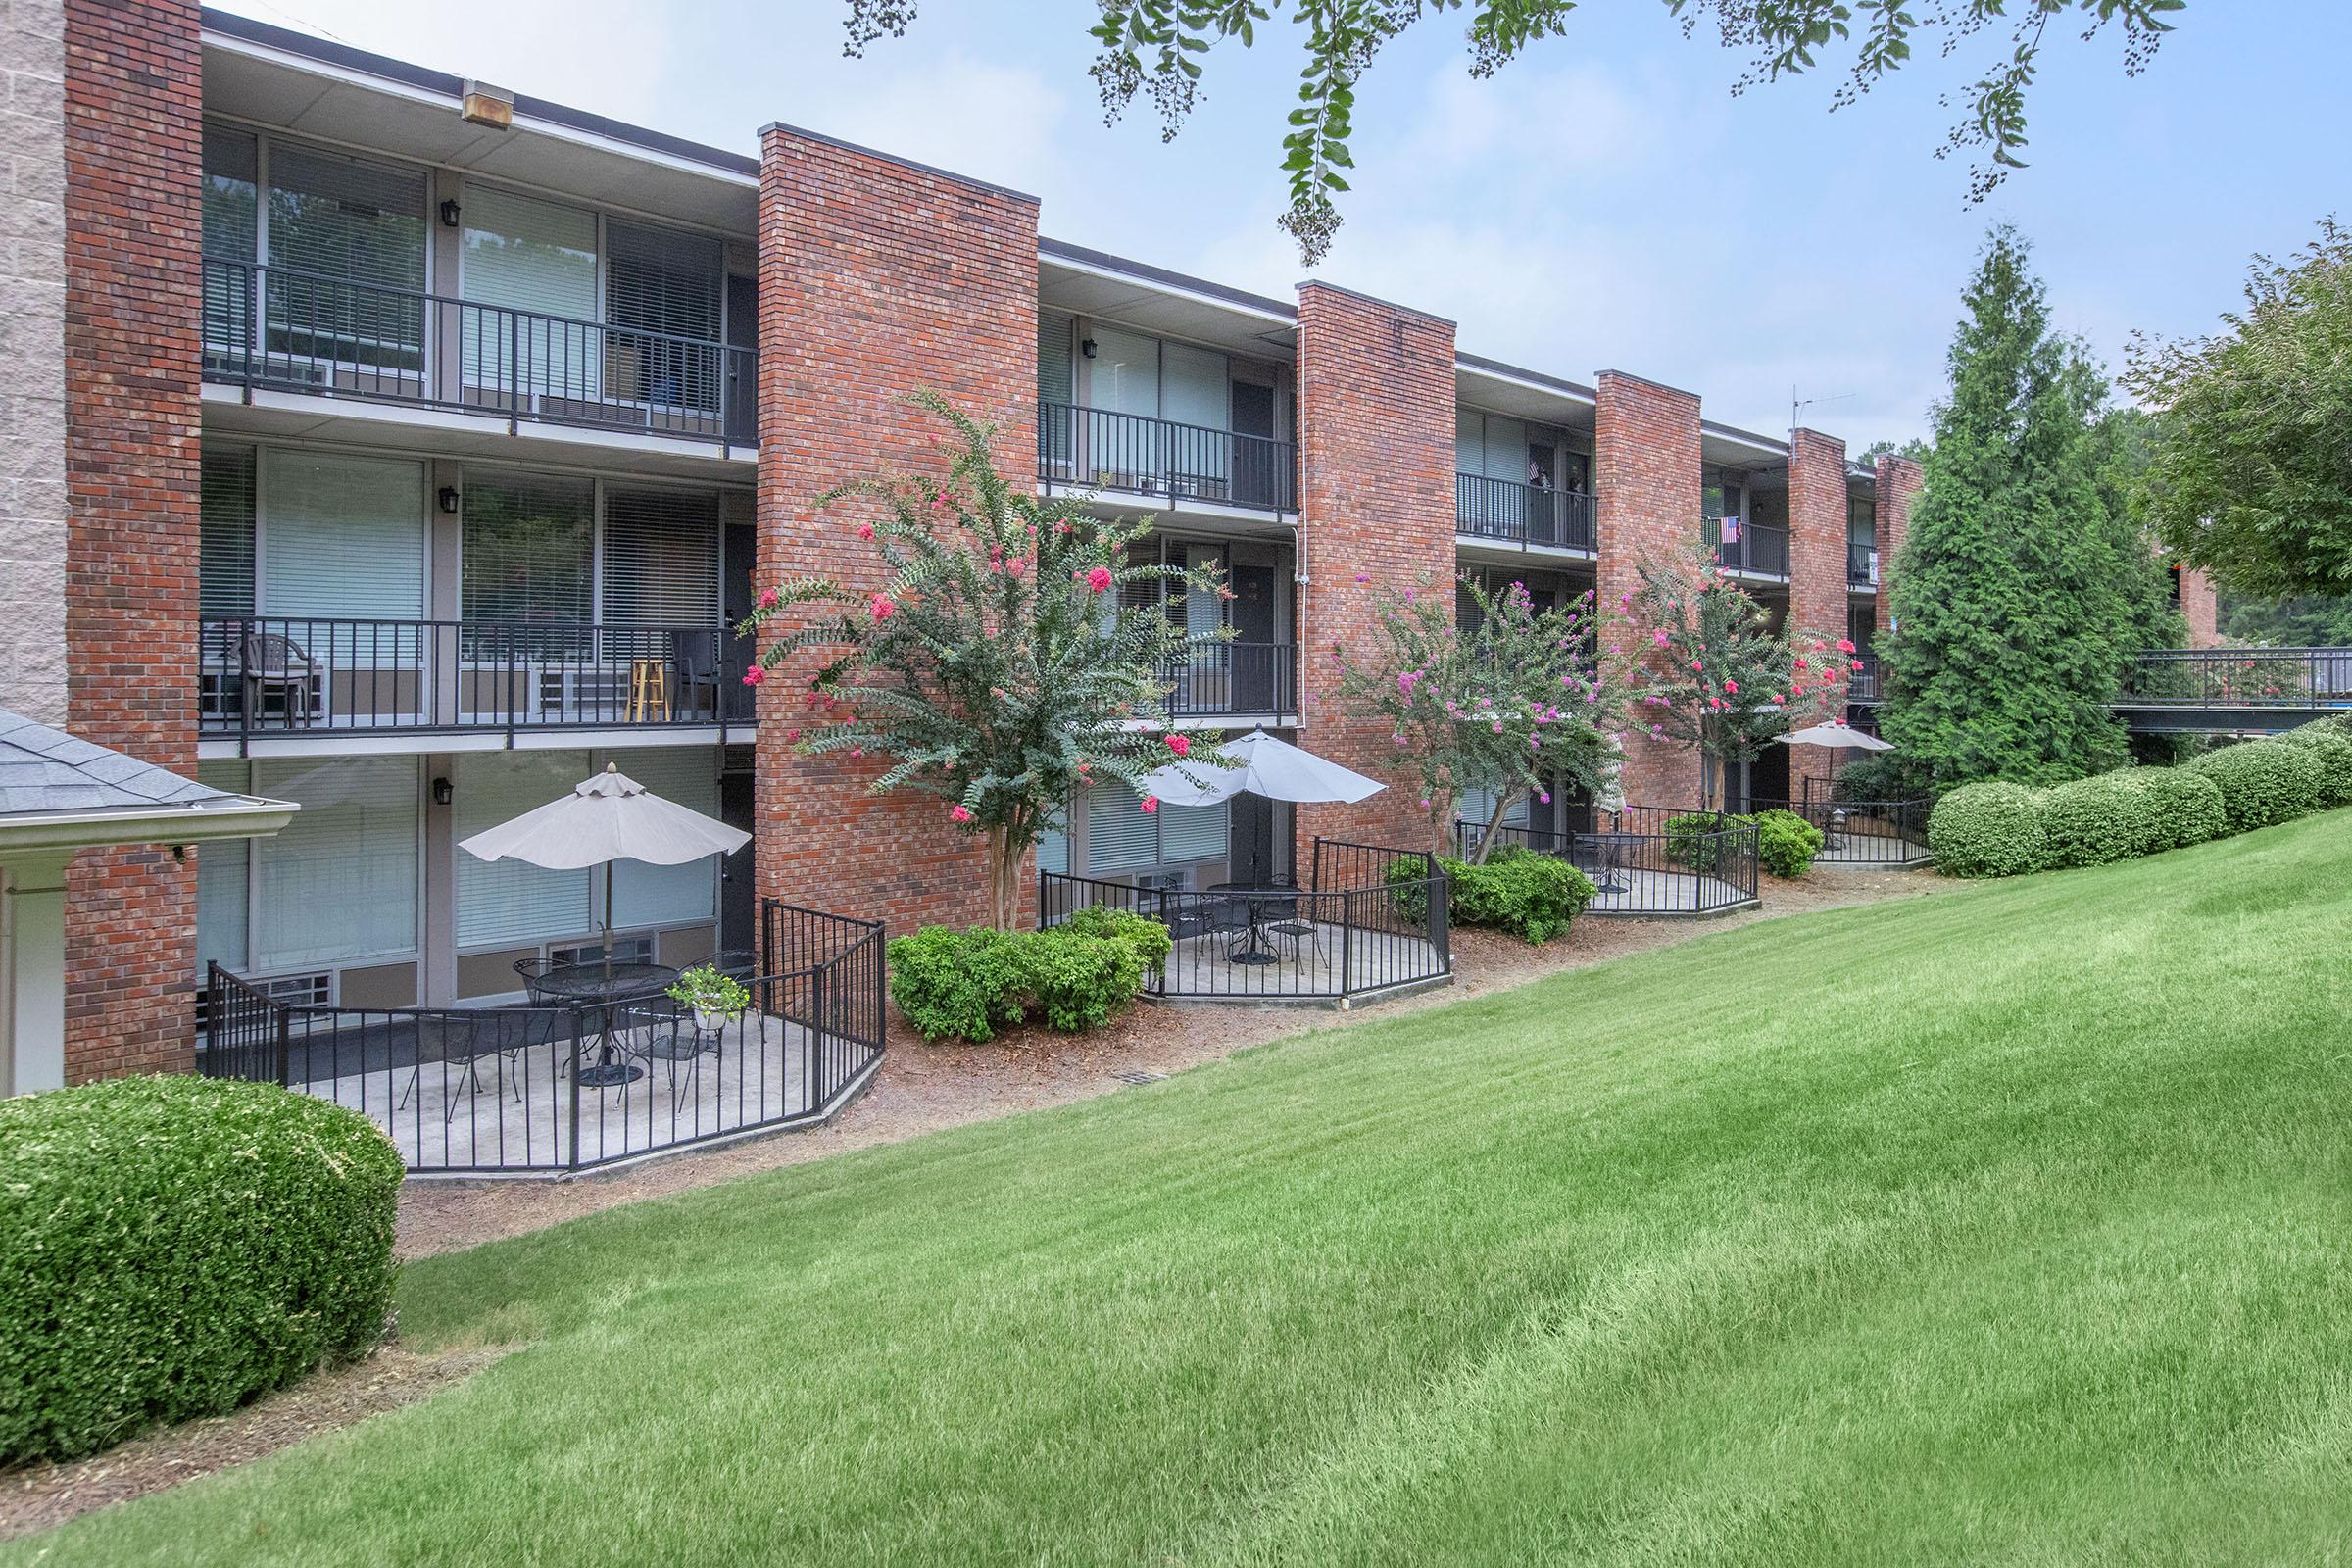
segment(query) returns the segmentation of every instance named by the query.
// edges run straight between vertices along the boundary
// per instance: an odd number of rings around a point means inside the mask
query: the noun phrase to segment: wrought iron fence
[[[211,614],[200,617],[199,728],[206,735],[247,737],[328,730],[362,733],[653,726],[749,721],[754,713],[741,680],[749,648],[722,626],[607,625],[546,621],[374,620],[340,617]]]
[[[206,257],[203,263],[203,374],[208,379],[243,386],[431,405],[547,422],[589,425],[747,446],[757,444],[757,352],[717,341],[530,312],[292,269]]]
[[[1565,490],[1456,472],[1457,533],[1464,537],[1527,546],[1545,546],[1589,554],[1595,550],[1594,499],[1583,491]]]
[[[1596,812],[1593,831],[1560,832],[1523,827],[1493,829],[1494,847],[1509,846],[1567,859],[1593,881],[1596,892],[1587,913],[1613,915],[1693,915],[1723,912],[1759,904],[1758,835],[1755,825],[1717,811],[1627,807],[1616,812]],[[1458,852],[1467,858],[1489,836],[1488,825],[1456,819],[1455,838]]]
[[[878,925],[771,905],[763,922],[769,956],[809,956],[805,966],[747,977],[750,1004],[738,1014],[697,1014],[660,991],[513,1007],[368,1007],[288,1004],[213,963],[207,975],[207,1034],[197,1060],[205,1075],[277,1084],[362,1111],[390,1136],[414,1174],[557,1174],[823,1119],[865,1080],[883,1052],[883,932]]]
[[[1190,643],[1181,659],[1159,670],[1159,678],[1171,686],[1165,708],[1170,718],[1224,716],[1238,714],[1295,714],[1298,712],[1297,645],[1231,642],[1202,639]]]
[[[1742,520],[1732,537],[1725,537],[1724,520],[1718,519],[1707,524],[1718,564],[1733,570],[1763,576],[1787,578],[1789,574],[1788,532],[1786,527]]]
[[[2132,705],[2205,708],[2278,707],[2352,708],[2352,648],[2223,648],[2146,651],[2134,657],[2125,671],[2121,697]]]
[[[1756,809],[1777,808],[1794,810],[1824,833],[1824,844],[1814,863],[1895,869],[1917,868],[1931,863],[1926,825],[1933,802],[1923,798],[1890,801],[1849,798],[1836,779],[1803,778],[1800,799],[1794,803],[1760,800],[1751,803]]]
[[[1850,672],[1846,687],[1846,696],[1849,703],[1874,704],[1881,701],[1883,692],[1881,664],[1877,654],[1865,651],[1857,655],[1854,661],[1860,667]]]
[[[1849,540],[1847,550],[1847,573],[1849,584],[1876,586],[1880,580],[1880,559],[1875,542]]]
[[[1117,491],[1273,512],[1297,511],[1296,446],[1290,442],[1070,404],[1048,402],[1039,406],[1038,473],[1042,480],[1080,489]]]
[[[1050,872],[1039,874],[1040,929],[1058,926],[1082,908],[1103,906],[1134,912],[1166,925],[1175,944],[1168,958],[1146,978],[1146,994],[1160,998],[1341,1003],[1446,979],[1451,973],[1448,882],[1426,854],[1319,842],[1315,864],[1332,876],[1368,876],[1374,880],[1354,885],[1226,887],[1198,890],[1150,888]]]

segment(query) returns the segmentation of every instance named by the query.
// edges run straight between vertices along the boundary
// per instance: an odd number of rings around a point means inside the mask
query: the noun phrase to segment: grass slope
[[[2158,858],[1747,927],[1485,1000],[1272,1047],[1155,1087],[627,1208],[410,1269],[402,1329],[422,1344],[533,1341],[466,1388],[265,1461],[18,1545],[10,1559],[52,1563],[1180,1562],[1191,1564],[1592,1561],[1611,1563],[2321,1561],[2352,1555],[2352,814],[2340,813]]]

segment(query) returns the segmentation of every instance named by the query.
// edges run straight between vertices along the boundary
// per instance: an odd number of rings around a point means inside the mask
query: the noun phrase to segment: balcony
[[[1849,586],[1877,588],[1880,581],[1879,554],[1875,542],[1849,541],[1847,555],[1847,577]]]
[[[1182,658],[1159,670],[1159,678],[1172,687],[1165,704],[1168,718],[1175,719],[1298,716],[1298,647],[1294,644],[1245,643],[1200,639],[1191,644]]]
[[[1566,491],[1456,472],[1457,536],[1520,547],[1546,547],[1588,556],[1595,553],[1594,499],[1582,491]]]
[[[1048,485],[1124,493],[1275,514],[1298,511],[1295,443],[1074,405],[1047,402],[1039,408],[1038,477]]]
[[[203,376],[208,381],[257,389],[391,403],[502,416],[512,430],[524,420],[747,447],[757,445],[757,351],[709,340],[546,315],[286,269],[210,258],[203,262]]]
[[[1881,665],[1878,656],[1866,650],[1856,656],[1855,662],[1860,667],[1850,673],[1845,692],[1850,705],[1875,705],[1882,701]]]
[[[1789,575],[1788,532],[1785,527],[1744,522],[1740,525],[1736,534],[1724,538],[1722,521],[1710,521],[1706,527],[1715,537],[1716,561],[1724,567],[1746,575],[1787,580]]]
[[[301,736],[473,735],[511,739],[518,732],[575,728],[655,730],[752,722],[753,692],[741,683],[749,647],[723,627],[366,619],[206,614],[200,632],[199,735],[250,742]]]

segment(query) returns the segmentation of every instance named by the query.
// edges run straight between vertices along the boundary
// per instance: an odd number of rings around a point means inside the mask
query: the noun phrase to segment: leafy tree
[[[1891,608],[1898,632],[1880,644],[1886,683],[1881,733],[1897,747],[1916,787],[1940,788],[1988,777],[2048,784],[2120,765],[2128,757],[2126,733],[2108,709],[2131,654],[2182,640],[2152,545],[2118,500],[2127,484],[2135,436],[2132,421],[2100,422],[2108,385],[2078,346],[2051,333],[2044,287],[2030,271],[2028,249],[2011,229],[1995,228],[1964,298],[1966,313],[1949,351],[1951,392],[1934,411],[1936,441],[1925,465],[1926,484],[1892,573]]]
[[[1971,197],[1980,200],[2024,161],[2027,95],[2038,72],[2043,39],[2054,19],[2086,41],[2111,30],[2123,34],[2127,74],[2142,72],[2186,0],[1958,0],[1927,7],[1923,23],[1899,0],[1662,0],[1688,37],[1708,25],[1724,45],[1750,58],[1734,91],[1814,71],[1831,48],[1853,54],[1832,108],[1846,107],[1909,61],[1915,38],[1950,56],[2006,23],[2006,46],[1988,47],[1984,72],[1965,89],[1961,115],[1936,157],[1958,152],[1978,157]],[[1383,46],[1414,24],[1466,9],[1471,74],[1484,79],[1539,41],[1566,34],[1574,0],[1295,0],[1289,19],[1305,32],[1299,95],[1282,144],[1291,204],[1279,220],[1310,266],[1322,260],[1341,221],[1334,197],[1346,191],[1356,88]],[[1090,33],[1101,47],[1091,70],[1108,122],[1116,120],[1145,92],[1160,116],[1163,140],[1173,139],[1189,118],[1206,74],[1205,58],[1226,41],[1253,47],[1257,28],[1282,10],[1282,0],[1098,0],[1098,19]],[[849,0],[847,55],[858,56],[883,35],[901,36],[917,14],[917,0]]]
[[[1228,760],[1210,741],[1143,725],[1168,690],[1155,672],[1184,650],[1186,634],[1156,604],[1131,603],[1128,586],[1147,582],[1179,594],[1229,592],[1205,569],[1129,564],[1127,551],[1151,526],[1099,520],[1070,498],[1041,499],[996,472],[990,450],[993,429],[958,413],[933,393],[908,399],[944,418],[959,438],[945,474],[859,478],[818,498],[822,507],[862,499],[854,536],[870,542],[890,575],[880,589],[857,592],[828,579],[807,578],[764,590],[742,631],[773,633],[745,682],[758,686],[803,649],[837,650],[806,681],[802,726],[785,732],[805,756],[875,757],[888,764],[868,787],[877,795],[906,789],[941,798],[951,829],[987,840],[992,925],[1008,930],[1018,907],[1021,860],[1060,807],[1087,786],[1116,779],[1137,789],[1147,812],[1158,803],[1143,791],[1144,776],[1178,758],[1208,764]],[[810,610],[781,629],[775,621]]]
[[[2125,382],[2159,415],[2160,439],[2145,479],[2148,513],[2167,543],[2225,587],[2257,598],[2352,596],[2352,234],[2329,220],[2320,224],[2320,236],[2284,265],[2254,259],[2240,311],[2225,317],[2222,334],[2180,342],[2135,338]]]
[[[1434,832],[1452,798],[1476,789],[1491,792],[1494,805],[1471,859],[1483,864],[1509,808],[1562,778],[1592,791],[1617,747],[1601,721],[1600,688],[1591,658],[1599,625],[1589,594],[1570,606],[1539,611],[1522,582],[1494,593],[1467,573],[1458,580],[1476,612],[1467,630],[1456,626],[1455,604],[1441,593],[1416,591],[1376,601],[1372,651],[1360,661],[1340,650],[1339,698],[1344,709],[1386,724],[1402,760],[1418,770],[1423,805],[1431,813]]]
[[[2352,598],[2327,598],[2303,596],[2281,600],[2250,599],[2226,593],[2220,596],[2218,629],[2225,640],[2232,644],[2277,647],[2352,647]]]
[[[1858,453],[1856,461],[1866,466],[1874,466],[1879,459],[1886,456],[1899,456],[1924,465],[1929,446],[1927,441],[1916,437],[1899,443],[1886,438],[1873,443]]]
[[[1774,629],[1770,612],[1731,578],[1704,545],[1694,544],[1674,555],[1638,561],[1640,586],[1628,597],[1629,641],[1617,645],[1610,674],[1611,690],[1625,702],[1629,722],[1653,738],[1694,751],[1701,762],[1701,807],[1715,808],[1722,771],[1753,761],[1776,737],[1843,712],[1845,683],[1857,662],[1854,644],[1840,636],[1792,628]]]

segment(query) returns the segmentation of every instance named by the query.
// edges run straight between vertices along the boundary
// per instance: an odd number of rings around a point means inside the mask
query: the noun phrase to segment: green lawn
[[[6,1560],[56,1563],[1593,1562],[1642,1564],[2318,1562],[2352,1556],[2352,812],[2138,862],[1744,927],[1504,995],[1274,1046],[1152,1088],[797,1168],[414,1266],[403,1287],[402,1331],[414,1343],[529,1342],[468,1386],[263,1462],[16,1545]]]

